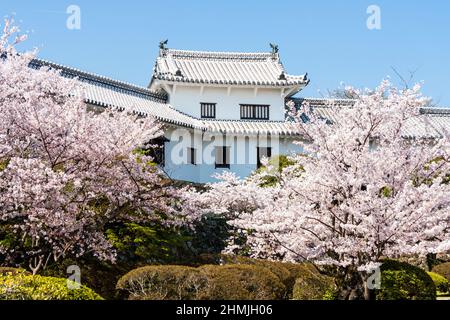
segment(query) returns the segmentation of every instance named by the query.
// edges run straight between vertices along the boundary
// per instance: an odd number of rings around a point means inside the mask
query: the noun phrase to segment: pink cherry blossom
[[[277,177],[279,182],[272,186],[262,186],[264,176],[276,174],[277,170],[268,170],[243,180],[229,174],[223,176],[221,182],[209,185],[209,191],[190,195],[194,203],[206,212],[210,210],[229,217],[234,226],[247,236],[247,244],[253,257],[299,261],[309,261],[320,267],[332,268],[341,282],[342,298],[348,298],[351,291],[361,297],[367,297],[367,279],[384,258],[398,258],[408,256],[424,256],[429,253],[450,251],[450,141],[448,135],[433,140],[424,138],[406,139],[402,134],[409,119],[419,117],[419,109],[428,101],[421,96],[419,85],[409,90],[397,90],[385,81],[373,92],[358,92],[359,98],[353,107],[329,106],[335,109],[335,116],[332,123],[318,117],[308,105],[304,105],[300,111],[292,110],[292,114],[304,133],[304,138],[297,142],[304,147],[305,153],[289,157],[295,164],[281,171]],[[231,238],[228,253],[241,248]],[[304,112],[310,121],[305,123],[299,118]]]
[[[184,224],[189,222],[189,217],[178,212],[182,197],[172,187],[158,167],[150,164],[152,159],[135,151],[162,134],[161,126],[150,118],[138,118],[134,115],[107,109],[103,112],[87,111],[83,96],[83,87],[79,81],[62,77],[57,70],[40,69],[36,70],[28,66],[35,56],[34,52],[18,53],[14,46],[25,38],[17,35],[18,29],[7,20],[0,40],[0,204],[0,225],[4,226],[3,230],[16,235],[18,240],[8,247],[0,245],[0,251],[7,262],[27,261],[31,270],[35,273],[52,261],[56,261],[69,254],[79,256],[90,254],[104,260],[114,261],[115,253],[104,234],[107,223],[132,221],[137,222],[159,221],[163,212],[167,219],[163,223]]]

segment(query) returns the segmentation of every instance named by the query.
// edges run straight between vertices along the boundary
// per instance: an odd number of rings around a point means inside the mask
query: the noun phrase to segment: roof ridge
[[[285,123],[290,121],[282,120],[254,120],[236,119],[200,119],[201,121],[206,122],[240,122],[247,123],[251,122],[260,123]]]
[[[53,62],[45,59],[35,58],[30,63],[30,65],[38,67],[45,66],[57,69],[67,73],[72,76],[76,77],[90,81],[93,81],[112,86],[118,88],[127,90],[135,93],[142,94],[155,99],[159,100],[163,102],[167,102],[167,98],[165,95],[152,91],[147,88],[143,87],[127,82],[114,79],[109,77],[101,76],[101,75],[85,71],[75,68]]]
[[[323,102],[332,101],[336,101],[349,102],[356,101],[356,99],[346,98],[316,98],[300,97],[296,97],[295,98],[291,98],[289,99],[294,100],[313,101],[318,101]]]
[[[279,55],[268,52],[236,52],[214,51],[196,51],[190,50],[170,49],[166,49],[161,52],[162,56],[167,55],[177,59],[200,59],[223,60],[230,60],[253,61],[264,61],[270,58],[276,58],[276,60],[279,60]]]
[[[450,108],[440,107],[424,107],[420,108],[420,114],[433,115],[450,115]]]

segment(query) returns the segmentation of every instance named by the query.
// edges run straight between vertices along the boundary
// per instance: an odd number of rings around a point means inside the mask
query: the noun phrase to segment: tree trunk
[[[361,278],[363,278],[364,294],[364,300],[368,301],[371,300],[372,300],[372,290],[369,289],[368,282],[368,278],[364,277]]]
[[[338,289],[340,286],[340,291],[338,295],[339,300],[373,300],[373,292],[369,289],[368,284],[368,277],[360,272],[347,270],[341,281],[338,281]]]

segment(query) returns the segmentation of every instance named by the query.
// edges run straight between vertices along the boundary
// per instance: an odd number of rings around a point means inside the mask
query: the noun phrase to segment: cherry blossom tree
[[[342,299],[370,298],[369,278],[384,259],[411,256],[424,256],[430,253],[444,252],[450,250],[450,144],[448,134],[440,138],[407,137],[411,124],[428,126],[419,120],[419,109],[428,101],[420,95],[420,86],[405,90],[397,90],[385,81],[373,92],[354,92],[358,99],[353,107],[333,106],[333,120],[320,118],[307,104],[299,110],[293,110],[291,114],[304,134],[299,142],[305,153],[290,156],[292,164],[281,171],[269,164],[266,170],[241,181],[231,173],[221,176],[222,181],[211,185],[208,192],[191,194],[193,203],[204,210],[226,215],[247,239],[246,245],[253,257],[312,262],[319,268],[331,272],[335,275]],[[228,251],[233,252],[241,248],[231,239]],[[265,177],[276,175],[276,183],[267,185]]]
[[[162,134],[160,126],[151,118],[140,119],[130,114],[109,109],[102,112],[88,111],[83,98],[83,87],[79,81],[62,77],[57,70],[43,68],[36,70],[29,67],[36,52],[17,53],[16,44],[26,39],[18,34],[18,29],[7,20],[0,41],[0,259],[12,264],[26,263],[34,274],[49,264],[70,254],[76,257],[89,254],[103,260],[115,261],[115,253],[104,234],[106,224],[117,222],[146,222],[163,219],[173,224],[185,224],[190,219],[177,212],[182,199],[144,151],[149,141]]]

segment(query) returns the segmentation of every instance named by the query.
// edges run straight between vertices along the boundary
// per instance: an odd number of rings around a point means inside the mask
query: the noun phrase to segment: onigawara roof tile
[[[287,74],[282,64],[278,53],[250,53],[228,52],[215,52],[193,51],[169,49],[161,49],[154,70],[153,79],[175,82],[201,84],[248,86],[285,87],[306,86],[309,82],[307,75],[295,76]]]

